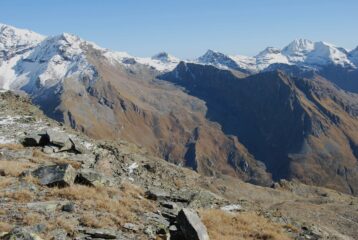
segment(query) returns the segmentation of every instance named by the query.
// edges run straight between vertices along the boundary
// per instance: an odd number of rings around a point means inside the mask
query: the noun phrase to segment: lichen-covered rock
[[[32,175],[33,176],[39,179],[41,184],[43,185],[52,186],[57,186],[61,187],[68,186],[73,184],[76,177],[76,170],[69,164],[58,164],[60,165],[43,166],[37,169],[31,173]]]

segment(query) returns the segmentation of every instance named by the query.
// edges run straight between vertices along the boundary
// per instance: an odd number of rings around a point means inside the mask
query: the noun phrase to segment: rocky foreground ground
[[[56,240],[79,239],[224,239],[358,239],[358,198],[331,190],[304,185],[297,182],[280,181],[269,188],[255,186],[226,176],[204,177],[193,171],[168,163],[161,159],[150,156],[145,149],[123,141],[111,142],[94,141],[47,118],[25,98],[4,91],[0,96],[0,239],[52,239]]]

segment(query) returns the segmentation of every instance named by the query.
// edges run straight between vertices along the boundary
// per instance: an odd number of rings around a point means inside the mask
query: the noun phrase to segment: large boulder
[[[24,228],[14,228],[13,230],[6,234],[0,237],[0,240],[42,240],[42,238],[41,238],[35,234]]]
[[[60,148],[61,151],[69,151],[74,149],[75,147],[73,142],[69,136],[66,133],[52,130],[48,129],[47,132],[48,138],[49,136],[50,143]]]
[[[22,145],[27,146],[25,147],[42,146],[47,145],[49,142],[49,138],[46,132],[44,131],[34,131],[26,134],[21,140]]]
[[[61,187],[68,186],[74,183],[74,181],[76,177],[76,170],[69,164],[58,164],[60,165],[43,166],[39,168],[32,172],[32,176],[33,176],[39,179],[41,184],[43,185],[52,186],[57,186]]]
[[[113,182],[107,177],[93,170],[87,169],[83,169],[79,171],[78,170],[77,176],[75,180],[76,183],[92,186],[98,187],[103,186],[113,186]]]
[[[205,226],[198,215],[195,211],[191,209],[183,208],[179,213],[177,217],[177,221],[178,225],[184,236],[186,240],[209,240],[209,236],[207,232],[207,230]]]
[[[87,150],[80,142],[75,140],[69,136],[69,135],[64,132],[57,131],[49,129],[48,131],[47,129],[47,135],[49,139],[50,144],[54,145],[60,149],[59,151],[72,151],[76,153],[83,153],[87,152]]]

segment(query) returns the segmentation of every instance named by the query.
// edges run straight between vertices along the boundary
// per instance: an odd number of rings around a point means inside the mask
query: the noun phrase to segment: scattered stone
[[[156,166],[155,165],[151,163],[148,163],[143,166],[148,172],[155,173],[156,171]]]
[[[87,169],[81,169],[77,174],[77,178],[76,176],[75,182],[81,184],[98,187],[101,186],[113,186],[113,181],[112,181],[107,177],[93,170]]]
[[[144,229],[144,233],[150,238],[148,239],[156,239],[156,231],[155,231],[153,226],[148,226]]]
[[[162,216],[158,214],[154,213],[145,213],[144,215],[146,222],[148,222],[157,227],[169,228],[168,227],[170,226],[170,222]]]
[[[14,228],[14,229],[0,238],[2,240],[42,240],[40,237],[35,234],[24,228]]]
[[[40,212],[46,213],[55,212],[59,204],[59,202],[53,201],[50,201],[46,202],[37,202],[27,203],[27,208]]]
[[[148,199],[155,200],[165,200],[170,199],[170,194],[166,192],[162,189],[158,188],[150,188],[145,194]]]
[[[68,212],[70,213],[75,212],[75,208],[76,208],[74,203],[73,202],[69,202],[62,206],[62,211]]]
[[[54,153],[55,151],[56,150],[52,147],[48,146],[43,146],[45,147],[41,150],[45,153],[48,154]]]
[[[53,237],[52,240],[66,240],[67,238],[67,232],[63,229],[56,229],[52,231],[50,235],[54,236]]]
[[[87,228],[83,228],[78,230],[88,235],[93,238],[111,239],[118,239],[120,236],[121,238],[121,233],[113,230],[105,229],[97,229]]]
[[[37,224],[31,228],[32,231],[38,233],[42,233],[46,231],[47,230],[47,226],[44,224],[40,224],[42,223],[38,224]]]
[[[134,232],[138,232],[139,230],[139,226],[132,223],[125,223],[123,226],[125,229],[130,230]]]
[[[205,226],[200,219],[198,215],[194,210],[190,209],[184,208],[179,213],[177,217],[177,221],[180,229],[184,235],[186,240],[209,240],[209,238],[206,227]]]
[[[33,176],[39,179],[41,184],[43,185],[52,186],[57,186],[61,187],[68,186],[73,184],[76,176],[76,170],[69,164],[60,164],[58,165],[44,166],[39,168],[32,172],[32,176]]]

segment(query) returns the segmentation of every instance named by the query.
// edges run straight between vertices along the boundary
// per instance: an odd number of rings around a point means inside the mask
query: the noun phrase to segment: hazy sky
[[[160,51],[165,51],[182,58],[191,58],[203,54],[208,48],[231,54],[255,55],[267,46],[282,47],[297,38],[307,38],[315,41],[322,40],[350,49],[355,48],[358,44],[358,0],[202,0],[52,0],[0,0],[0,22],[18,27],[25,28],[47,35],[54,35],[64,32],[73,33],[83,38],[94,42],[103,47],[115,50],[124,51],[137,56],[150,56]]]

